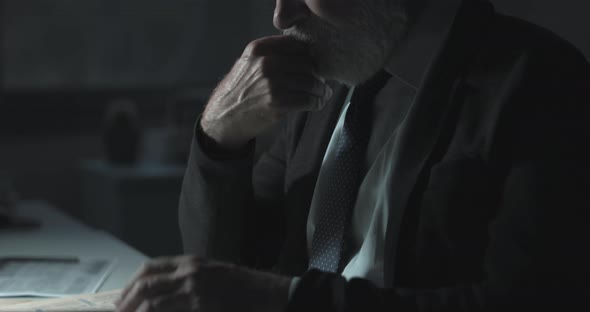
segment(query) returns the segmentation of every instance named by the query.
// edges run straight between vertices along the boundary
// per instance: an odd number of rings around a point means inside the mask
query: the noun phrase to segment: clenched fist
[[[309,54],[306,44],[288,36],[270,36],[253,41],[247,47],[230,72],[220,83],[213,93],[201,118],[201,126],[205,133],[225,149],[237,149],[281,119],[284,115],[290,112],[320,110],[331,97],[333,92],[322,77],[317,76],[314,72],[314,63]]]

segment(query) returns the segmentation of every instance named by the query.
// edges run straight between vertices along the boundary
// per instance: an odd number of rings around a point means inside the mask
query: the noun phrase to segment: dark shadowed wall
[[[102,135],[103,119],[107,103],[113,99],[126,98],[135,100],[139,108],[141,123],[146,128],[160,127],[170,122],[168,104],[181,96],[185,102],[194,102],[194,108],[188,115],[198,112],[212,89],[239,55],[246,43],[254,37],[251,0],[84,0],[2,0],[0,31],[0,63],[2,82],[2,103],[0,107],[0,175],[10,175],[24,197],[45,198],[74,215],[79,208],[78,164],[82,159],[103,157]]]

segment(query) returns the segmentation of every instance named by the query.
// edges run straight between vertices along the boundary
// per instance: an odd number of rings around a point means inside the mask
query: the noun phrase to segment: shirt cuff
[[[197,119],[195,127],[195,137],[198,145],[205,155],[212,159],[220,161],[229,160],[235,160],[245,158],[250,155],[253,154],[255,146],[255,140],[253,139],[248,142],[245,146],[237,150],[227,150],[221,147],[221,146],[205,133],[201,126],[201,122],[202,114]]]

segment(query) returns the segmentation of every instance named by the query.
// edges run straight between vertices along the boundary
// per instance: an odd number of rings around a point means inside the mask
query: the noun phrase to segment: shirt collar
[[[436,51],[440,48],[448,33],[461,3],[461,0],[428,0],[425,8],[410,27],[407,34],[388,62],[386,63],[385,70],[397,78],[401,80],[415,89],[419,88],[428,67]]]

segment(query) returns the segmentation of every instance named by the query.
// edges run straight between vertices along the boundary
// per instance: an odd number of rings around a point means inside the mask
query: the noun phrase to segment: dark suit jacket
[[[496,14],[488,1],[464,1],[444,45],[433,62],[409,114],[405,128],[398,136],[402,151],[396,164],[396,175],[386,182],[392,192],[386,244],[385,289],[379,289],[361,278],[348,281],[337,275],[307,270],[306,221],[320,165],[344,98],[344,89],[324,111],[290,116],[274,144],[253,167],[252,154],[239,158],[211,158],[195,140],[181,196],[180,219],[186,251],[303,277],[290,302],[290,311],[311,310],[472,311],[555,306],[561,308],[590,303],[585,289],[590,282],[590,155],[587,149],[590,142],[590,68],[584,57],[573,47],[547,31],[520,20]]]

